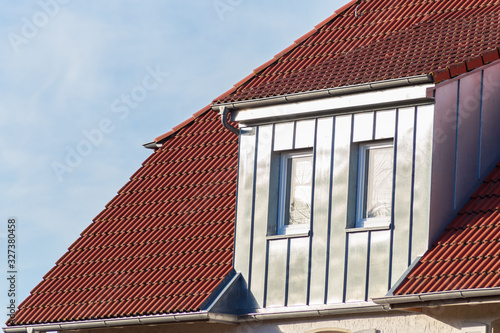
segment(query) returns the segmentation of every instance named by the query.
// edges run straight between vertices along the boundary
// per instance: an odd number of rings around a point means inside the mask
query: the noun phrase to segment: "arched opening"
[[[497,320],[492,322],[491,325],[492,333],[500,333],[500,319]]]

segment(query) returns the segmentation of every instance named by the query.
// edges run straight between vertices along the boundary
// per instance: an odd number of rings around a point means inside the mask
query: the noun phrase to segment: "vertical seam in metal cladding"
[[[285,275],[286,273],[285,280],[285,293],[284,306],[288,306],[289,283],[290,269],[290,254],[291,244],[291,240],[289,237],[287,240],[287,253],[286,266],[286,270]]]
[[[454,172],[454,182],[453,203],[453,209],[456,210],[457,202],[457,190],[458,164],[457,166],[458,160],[458,138],[459,132],[458,134],[459,128],[459,113],[460,105],[459,107],[460,101],[460,80],[457,80],[457,97],[456,101],[457,105],[456,109],[455,136],[455,151]]]
[[[344,268],[344,276],[343,289],[342,302],[344,303],[346,302],[347,292],[347,281],[348,271],[348,267],[349,259],[348,261],[349,251],[349,235],[348,233],[344,233],[345,241],[345,249]]]
[[[268,277],[269,257],[269,242],[270,241],[266,240],[265,259],[264,283],[263,300],[263,308],[266,308],[267,298]],[[274,151],[275,139],[275,132],[276,124],[272,124],[271,139],[271,158]],[[274,224],[275,232],[276,230],[278,221],[277,220]],[[273,166],[271,164],[271,170]],[[266,234],[267,236],[267,231]]]
[[[255,208],[256,186],[257,181],[256,177],[257,175],[258,153],[258,148],[259,140],[258,140],[260,129],[260,125],[255,127],[254,159],[253,172],[252,197],[252,207],[250,231],[250,246],[249,250],[248,285],[247,284],[248,292],[249,296],[251,289],[252,276],[253,246],[253,239],[255,223],[254,224],[255,212]]]
[[[344,270],[342,298],[342,302],[344,303],[346,302],[347,290],[347,285],[348,267],[349,245],[349,240],[348,233],[344,232],[345,243],[344,258]],[[352,147],[354,134],[354,117],[351,113],[350,117],[351,119],[350,143],[350,147]],[[359,167],[359,162],[358,160],[358,165],[356,169],[360,168]]]
[[[296,129],[297,125],[297,121],[295,121],[293,122],[293,126],[292,143],[292,149],[296,149],[296,137],[297,133]]]
[[[265,263],[265,273],[264,271],[265,276],[264,281],[264,285],[263,308],[266,308],[267,304],[267,293],[268,281],[268,277],[269,257],[269,240],[266,240],[266,249],[265,254],[266,252]]]
[[[484,70],[482,70],[481,73],[481,77],[480,96],[480,100],[479,121],[479,134],[478,132],[479,138],[478,160],[478,181],[482,178],[481,174],[482,147],[482,133],[483,125],[482,127],[483,113],[483,104],[484,82]]]
[[[328,198],[328,202],[330,203],[328,208],[327,229],[326,257],[325,283],[325,288],[324,303],[327,304],[328,302],[328,293],[329,277],[330,255],[331,230],[331,218],[332,204],[331,206],[332,198],[333,174],[334,146],[335,148],[335,135],[336,117],[332,117],[333,126],[332,127],[333,132],[332,135],[330,163],[330,183],[328,189],[329,193]]]
[[[396,167],[396,163],[393,163],[393,185],[392,192],[391,215],[390,242],[389,261],[389,269],[388,276],[389,274],[388,283],[388,290],[390,290],[392,286],[392,270],[393,262],[394,240],[394,228],[396,221],[395,222],[394,209],[395,185]],[[396,109],[395,122],[394,139],[393,143],[394,151],[394,161],[396,161],[397,154],[398,132],[399,112],[399,108]]]
[[[368,231],[367,251],[366,273],[365,288],[364,302],[368,300],[369,285],[370,269],[371,244],[371,236],[372,232],[370,231]]]
[[[418,109],[417,105],[414,110],[413,144],[412,159],[411,187],[410,202],[410,209],[409,232],[409,240],[408,263],[408,267],[412,264],[413,237],[413,218],[414,200],[415,178],[415,166],[416,144],[417,129]]]
[[[318,120],[316,117],[315,122],[314,141],[313,154],[313,160],[312,191],[311,196],[310,219],[310,230],[309,234],[310,242],[309,240],[308,266],[308,270],[307,293],[307,298],[306,303],[308,306],[310,302],[311,276],[312,262],[311,258],[312,254],[312,246],[314,234],[313,233],[314,215],[313,217],[314,206],[315,178],[316,161],[317,147],[317,140],[318,124]]]

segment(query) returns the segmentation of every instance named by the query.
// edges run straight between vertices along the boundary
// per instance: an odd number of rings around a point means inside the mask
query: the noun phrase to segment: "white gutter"
[[[469,303],[500,302],[500,288],[487,288],[449,291],[424,293],[409,295],[393,295],[372,299],[372,301],[383,306],[393,308],[414,306],[416,305],[425,306],[454,304],[465,303]]]
[[[142,316],[100,320],[93,320],[66,322],[16,326],[3,328],[4,333],[31,333],[53,331],[75,330],[90,329],[109,327],[119,327],[137,325],[146,325],[176,323],[199,322],[215,323],[235,325],[241,322],[253,321],[320,317],[347,314],[366,313],[383,312],[387,311],[383,306],[375,304],[371,302],[362,302],[358,303],[326,306],[302,306],[271,309],[258,313],[252,313],[238,316],[225,314],[211,313],[205,311],[194,313],[187,313],[147,316]]]
[[[320,317],[351,314],[384,312],[388,311],[383,306],[368,302],[363,302],[369,304],[350,304],[342,304],[342,306],[338,306],[329,307],[328,305],[320,306],[315,309],[294,310],[261,312],[257,313],[252,313],[240,316],[239,319],[242,322],[251,321],[274,320],[292,319],[303,318]]]
[[[213,323],[234,324],[238,322],[237,316],[224,314],[208,313],[206,310],[194,313],[184,313],[131,317],[111,319],[64,322],[44,324],[25,325],[2,328],[5,333],[30,333],[52,331],[74,330],[124,326],[137,325],[145,325],[169,323],[192,322],[199,322],[201,321]]]
[[[251,108],[267,106],[285,103],[293,103],[303,101],[336,96],[393,88],[420,84],[433,83],[433,77],[430,75],[420,75],[418,76],[408,77],[361,84],[338,87],[320,90],[276,96],[250,100],[231,102],[227,103],[215,104],[211,107],[215,111],[219,111],[220,107],[224,106],[233,110]]]

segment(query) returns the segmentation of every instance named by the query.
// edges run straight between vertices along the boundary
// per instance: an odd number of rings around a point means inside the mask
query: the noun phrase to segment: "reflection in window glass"
[[[393,151],[392,147],[387,147],[385,148],[374,148],[366,151],[365,191],[364,206],[364,218],[391,217],[393,166]]]
[[[312,181],[313,171],[313,160],[311,152],[294,152],[290,153],[283,153],[281,156],[280,177],[279,210],[278,234],[292,234],[309,232],[311,217]]]
[[[390,222],[392,210],[393,178],[394,172],[393,168],[394,158],[394,149],[392,143],[368,143],[360,146],[358,177],[357,227],[376,226],[386,226]]]
[[[287,195],[287,201],[286,205],[288,213],[285,219],[285,224],[289,225],[310,224],[311,206],[312,178],[312,156],[302,156],[300,157],[291,157],[287,159],[287,188],[289,189]]]

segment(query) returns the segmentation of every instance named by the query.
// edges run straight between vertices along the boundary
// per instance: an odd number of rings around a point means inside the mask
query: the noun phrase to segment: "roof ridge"
[[[477,56],[472,57],[464,61],[449,65],[449,66],[443,69],[437,69],[433,72],[430,73],[434,78],[436,84],[473,70],[493,62],[500,59],[499,46],[494,48],[486,51]]]

